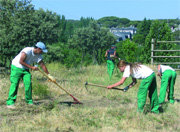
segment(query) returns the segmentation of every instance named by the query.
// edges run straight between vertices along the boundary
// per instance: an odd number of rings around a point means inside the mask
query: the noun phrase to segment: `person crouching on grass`
[[[134,64],[128,63],[121,59],[117,65],[117,67],[121,70],[119,71],[123,72],[123,76],[120,81],[114,84],[107,87],[109,89],[110,89],[119,85],[122,85],[126,79],[126,78],[131,76],[132,78],[132,83],[128,86],[130,87],[134,86],[136,83],[137,82],[136,79],[142,79],[138,92],[137,96],[138,100],[138,106],[137,111],[139,112],[143,112],[144,110],[144,106],[146,102],[146,99],[148,91],[149,91],[149,95],[151,107],[151,112],[159,114],[159,107],[157,91],[156,77],[154,71],[153,71],[148,67],[144,65],[138,64]]]
[[[29,71],[29,69],[34,70],[38,70],[38,68],[34,66],[31,66],[31,64],[36,63],[40,64],[40,65],[44,72],[48,74],[49,78],[53,81],[55,81],[54,77],[50,75],[42,59],[42,52],[47,53],[47,50],[44,43],[40,42],[39,42],[34,46],[36,47],[27,47],[22,50],[12,61],[11,68],[11,73],[10,78],[11,84],[9,92],[9,96],[7,100],[7,108],[15,109],[14,108],[16,107],[14,105],[16,100],[18,88],[19,82],[22,77],[23,79],[23,80],[25,88],[25,97],[26,103],[31,105],[33,104],[32,95],[32,94],[31,75]]]
[[[173,104],[175,102],[174,99],[174,86],[176,79],[176,73],[174,69],[172,67],[164,65],[158,65],[158,74],[156,75],[160,76],[161,80],[161,85],[159,97],[159,104],[161,104],[165,102],[165,100],[167,88],[169,85],[168,98],[169,103]]]

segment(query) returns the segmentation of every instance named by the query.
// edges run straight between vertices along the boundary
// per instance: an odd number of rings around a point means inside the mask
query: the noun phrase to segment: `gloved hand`
[[[49,74],[48,75],[49,79],[54,82],[56,82],[56,79],[52,76]]]

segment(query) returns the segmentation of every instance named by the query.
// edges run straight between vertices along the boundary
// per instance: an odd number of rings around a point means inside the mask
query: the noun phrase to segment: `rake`
[[[78,101],[75,97],[62,87],[55,81],[52,81],[46,73],[45,73],[39,69],[38,69],[40,72],[50,80],[51,80],[51,82],[52,82],[58,86],[58,87],[64,91],[73,98],[74,102],[73,104],[82,104],[82,102]]]

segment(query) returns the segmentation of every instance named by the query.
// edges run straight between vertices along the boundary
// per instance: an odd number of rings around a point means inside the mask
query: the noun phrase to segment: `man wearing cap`
[[[42,59],[42,52],[47,53],[47,50],[44,43],[43,42],[39,42],[33,47],[27,47],[22,50],[12,61],[11,68],[11,73],[10,78],[11,84],[9,92],[9,96],[7,100],[7,107],[12,109],[16,107],[14,105],[16,100],[18,88],[19,82],[20,79],[23,78],[23,80],[25,88],[25,99],[27,104],[33,104],[32,95],[32,94],[31,75],[29,71],[29,69],[34,70],[38,70],[38,67],[32,66],[30,65],[37,62],[41,67],[45,73],[47,73],[50,79],[54,81],[55,81],[54,77],[51,76],[48,71]]]
[[[115,65],[114,67],[114,60],[116,56],[116,54],[115,45],[111,45],[111,48],[110,49],[106,51],[105,56],[106,58],[107,56],[107,71],[109,75],[110,81],[114,70]]]

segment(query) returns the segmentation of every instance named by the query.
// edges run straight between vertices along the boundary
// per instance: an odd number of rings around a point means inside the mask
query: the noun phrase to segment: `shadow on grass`
[[[168,106],[168,102],[166,102],[159,105],[159,112],[162,113],[166,111]]]
[[[162,113],[166,111],[168,106],[168,102],[166,102],[160,105],[159,106],[159,112]],[[151,112],[151,105],[150,104],[146,104],[144,107],[144,112],[142,113],[146,114]]]
[[[60,105],[66,105],[70,106],[75,105],[82,105],[82,104],[70,101],[62,101],[64,102],[59,102]]]
[[[175,99],[175,101],[179,103],[180,101],[180,99]]]

